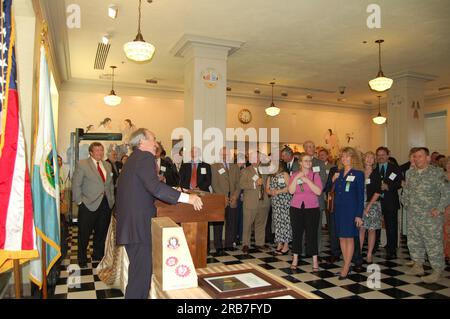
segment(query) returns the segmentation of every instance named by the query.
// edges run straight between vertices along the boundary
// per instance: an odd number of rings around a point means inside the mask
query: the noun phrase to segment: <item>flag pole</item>
[[[46,264],[46,258],[47,260],[46,251],[46,242],[42,239],[41,238],[42,256],[42,297],[43,299],[47,299],[48,295],[47,294],[47,276],[46,271],[47,273]]]
[[[14,273],[15,289],[15,298],[17,299],[21,299],[21,283],[20,264],[19,259],[14,259],[13,262]]]

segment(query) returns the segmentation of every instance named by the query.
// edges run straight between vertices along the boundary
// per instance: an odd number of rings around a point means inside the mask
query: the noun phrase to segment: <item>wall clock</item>
[[[239,121],[243,124],[247,124],[251,122],[252,118],[252,114],[251,114],[250,110],[246,109],[243,109],[239,111],[238,116]]]

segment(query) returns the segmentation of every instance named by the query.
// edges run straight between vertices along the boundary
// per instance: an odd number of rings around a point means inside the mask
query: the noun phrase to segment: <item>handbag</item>
[[[327,205],[326,210],[327,208],[328,213],[332,213],[334,211],[334,207],[335,191],[335,185],[334,182],[330,191],[327,195]]]

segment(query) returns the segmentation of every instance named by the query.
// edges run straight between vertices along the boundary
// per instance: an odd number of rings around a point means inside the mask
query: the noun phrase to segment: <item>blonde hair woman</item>
[[[368,232],[368,244],[367,263],[370,264],[373,262],[372,252],[376,241],[376,230],[381,229],[381,221],[382,217],[380,200],[381,190],[381,180],[380,176],[375,169],[376,163],[376,154],[370,151],[363,155],[364,161],[365,189],[365,207],[363,217],[363,224],[360,230],[360,250],[361,252],[364,244],[366,229]]]
[[[340,171],[335,173],[332,179],[335,190],[334,209],[333,213],[335,220],[336,235],[339,239],[344,262],[343,268],[340,273],[339,280],[345,280],[350,270],[351,261],[354,251],[354,238],[359,236],[359,232],[358,228],[362,225],[362,217],[364,209],[364,174],[361,170],[362,166],[361,158],[356,150],[350,147],[344,147],[341,152],[341,156],[339,164]]]

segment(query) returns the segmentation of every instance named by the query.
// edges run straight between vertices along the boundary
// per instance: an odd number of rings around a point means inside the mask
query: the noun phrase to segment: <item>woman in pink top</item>
[[[312,157],[306,154],[302,154],[299,159],[300,169],[298,172],[291,176],[289,183],[289,192],[294,195],[291,201],[290,214],[293,236],[293,242],[292,246],[293,254],[291,269],[297,269],[298,261],[298,256],[301,252],[303,234],[305,231],[306,250],[306,254],[313,257],[313,271],[316,272],[319,270],[318,261],[318,230],[320,219],[319,199],[318,198],[321,194],[323,189],[319,173],[312,172]]]

